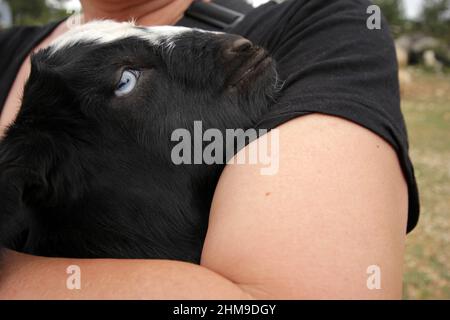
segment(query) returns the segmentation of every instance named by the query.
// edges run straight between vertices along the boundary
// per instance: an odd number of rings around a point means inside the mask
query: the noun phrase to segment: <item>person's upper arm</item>
[[[316,114],[298,118],[279,127],[280,139],[280,163],[279,172],[272,176],[260,175],[260,165],[228,165],[220,179],[213,202],[208,232],[202,257],[202,265],[226,277],[257,298],[401,298],[402,276],[402,265],[408,206],[407,187],[395,152],[390,145],[378,136],[366,129],[343,119]],[[381,290],[369,290],[367,286],[367,268],[373,265],[379,266],[381,271]]]

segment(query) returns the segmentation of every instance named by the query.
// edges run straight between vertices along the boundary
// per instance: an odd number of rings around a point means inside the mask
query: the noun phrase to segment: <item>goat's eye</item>
[[[135,70],[131,70],[127,69],[129,70],[124,70],[121,76],[121,78],[119,82],[116,87],[115,94],[117,96],[123,96],[129,94],[135,87],[137,83],[137,81],[140,75],[140,71]]]

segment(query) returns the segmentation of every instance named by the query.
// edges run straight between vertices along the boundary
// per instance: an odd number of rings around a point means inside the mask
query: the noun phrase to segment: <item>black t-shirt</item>
[[[279,4],[272,2],[253,10],[241,0],[215,1],[247,13],[244,20],[229,31],[243,36],[266,48],[275,58],[281,78],[286,81],[278,103],[272,106],[270,112],[263,117],[259,124],[260,128],[272,129],[293,118],[312,113],[320,113],[341,117],[363,126],[385,139],[396,151],[408,185],[409,197],[409,214],[407,232],[411,231],[417,224],[419,213],[419,197],[412,164],[408,155],[408,142],[407,133],[400,107],[399,86],[395,50],[388,26],[383,19],[381,30],[368,30],[366,22],[369,15],[365,12],[371,3],[367,0],[289,0]],[[4,104],[8,93],[22,62],[32,49],[55,29],[58,23],[54,23],[41,27],[17,27],[0,33],[0,109]],[[177,24],[186,26],[214,30],[213,26],[185,17]]]

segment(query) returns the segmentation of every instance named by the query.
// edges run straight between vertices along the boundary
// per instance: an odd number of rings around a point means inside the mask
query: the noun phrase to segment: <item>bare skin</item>
[[[273,176],[262,176],[258,165],[227,165],[215,193],[208,232],[200,266],[175,261],[144,260],[57,259],[31,256],[7,251],[0,269],[0,299],[68,299],[282,299],[346,299],[401,299],[402,270],[407,213],[407,187],[395,152],[391,146],[378,136],[360,126],[339,118],[316,114],[295,119],[279,127],[280,139],[280,172]],[[136,0],[128,2],[127,10],[117,4],[121,1],[92,1],[88,2],[99,6],[85,7],[86,18],[113,17],[117,20],[127,20],[131,17],[141,17],[138,23],[149,25],[158,23],[160,16],[153,11],[144,16],[142,10],[149,2],[173,4],[180,1],[159,0],[151,1]],[[18,75],[2,114],[1,123],[5,126],[11,122],[20,106],[17,100],[29,71],[29,61],[26,61]],[[79,265],[82,272],[82,290],[66,290],[66,268],[70,265]],[[381,290],[367,289],[367,268],[374,264],[381,268]],[[65,30],[58,28],[42,45]],[[167,24],[180,16],[172,11]],[[178,7],[183,12],[185,8],[184,3]],[[153,16],[158,20],[144,19]],[[127,16],[118,15],[122,10]]]

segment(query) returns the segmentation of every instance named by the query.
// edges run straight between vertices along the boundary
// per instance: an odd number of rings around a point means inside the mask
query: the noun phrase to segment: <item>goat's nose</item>
[[[243,38],[237,39],[239,40],[234,41],[230,49],[232,52],[239,53],[245,52],[252,48],[253,46],[252,42],[250,40]]]
[[[224,51],[224,57],[227,59],[232,59],[242,54],[248,53],[253,48],[253,44],[250,40],[240,37],[239,38],[232,40]]]

